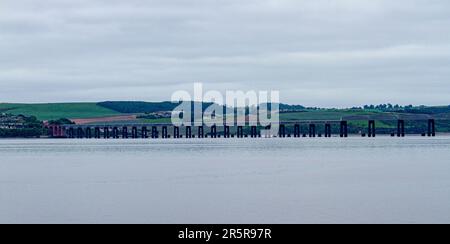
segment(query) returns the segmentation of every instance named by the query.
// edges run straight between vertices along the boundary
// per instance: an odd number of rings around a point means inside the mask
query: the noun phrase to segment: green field
[[[142,123],[171,123],[171,118],[161,118],[157,119],[140,119],[138,120]]]
[[[8,113],[16,115],[20,115],[35,116],[40,120],[54,120],[62,118],[76,119],[83,118],[92,118],[108,116],[121,115],[121,113],[99,106],[95,103],[66,103],[44,104],[16,104],[2,103],[0,106],[0,112],[4,113]]]
[[[312,110],[310,111],[298,112],[288,113],[284,113],[280,114],[280,120],[284,121],[307,120],[342,120],[340,119],[347,116],[364,115],[372,115],[377,113],[371,112],[358,111],[344,110]]]

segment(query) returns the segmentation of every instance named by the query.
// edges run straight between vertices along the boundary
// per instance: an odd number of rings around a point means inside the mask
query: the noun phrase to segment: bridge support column
[[[100,139],[101,138],[101,134],[100,129],[99,127],[95,127],[95,133],[94,131],[95,137],[96,139]]]
[[[109,127],[104,127],[103,136],[104,134],[104,139],[109,139],[110,137]]]
[[[48,129],[48,135],[51,137],[57,137],[57,132],[58,134],[57,130],[57,126],[55,125],[51,126],[49,126]]]
[[[70,128],[69,132],[70,136],[70,138],[75,138],[75,129],[74,128]]]
[[[405,121],[403,120],[398,120],[397,131],[397,137],[405,137]]]
[[[256,126],[251,126],[251,138],[257,138],[258,137],[257,128]]]
[[[62,131],[63,131],[61,126],[56,126],[55,130],[56,128],[56,135],[54,136],[59,137],[63,137],[64,136]]]
[[[284,124],[280,124],[279,131],[279,137],[284,138],[286,137],[286,128]]]
[[[122,129],[122,138],[124,139],[128,139],[128,127],[126,126],[125,125]]]
[[[77,129],[77,137],[78,139],[82,139],[84,136],[83,130],[81,127]]]
[[[198,129],[198,138],[204,138],[204,126],[199,126]]]
[[[59,135],[62,137],[66,137],[66,128],[65,127],[61,127],[60,125],[59,130]]]
[[[368,135],[370,137],[376,137],[376,127],[375,122],[374,120],[370,120],[369,122]]]
[[[265,127],[264,130],[264,136],[265,138],[269,138],[273,136],[271,132],[271,125],[269,125]]]
[[[57,137],[58,131],[58,129],[56,125],[54,126],[50,126],[46,129],[48,129],[48,136],[51,137]]]
[[[348,122],[346,121],[341,121],[340,124],[340,136],[341,138],[348,137]]]
[[[141,129],[141,136],[143,139],[147,139],[148,137],[148,131],[147,127],[143,126]]]
[[[66,137],[66,132],[65,134],[66,130],[65,127],[61,127],[60,125],[59,130],[59,135],[62,137]]]
[[[179,127],[175,126],[174,127],[174,138],[178,139],[179,137],[180,139],[180,131]]]
[[[162,129],[162,137],[163,139],[167,139],[168,137],[168,130],[167,126],[163,126]]]
[[[213,138],[217,138],[217,126],[215,125],[214,124],[211,128],[211,137]]]
[[[116,127],[114,127],[113,130],[113,138],[115,139],[119,139],[119,129]]]
[[[237,131],[237,137],[240,138],[244,138],[243,126],[238,126]]]
[[[192,138],[192,127],[190,126],[186,126],[186,138]]]
[[[299,124],[295,124],[294,127],[294,137],[297,138],[301,137],[300,125]]]
[[[75,139],[75,133],[74,128],[70,127],[72,128],[69,128],[69,138],[73,139],[74,137]]]
[[[230,126],[225,125],[224,128],[224,138],[230,138],[231,137],[230,132]]]
[[[56,132],[57,134],[56,130],[56,126],[49,126],[48,129],[48,135],[51,137],[56,137]]]
[[[151,138],[157,139],[158,138],[159,138],[158,132],[158,128],[156,126],[152,126]]]
[[[332,134],[331,129],[331,124],[327,124],[329,123],[325,124],[325,137],[331,138]]]
[[[309,137],[316,137],[316,125],[314,124],[310,124],[309,127]]]
[[[133,139],[137,139],[138,137],[138,131],[137,127],[132,127],[132,133],[131,134],[133,135],[131,135]]]
[[[92,137],[92,131],[90,127],[87,127],[86,130],[86,137],[87,139],[91,139]]]
[[[429,137],[435,137],[436,135],[435,120],[433,119],[429,119],[428,122],[428,133],[427,133]]]

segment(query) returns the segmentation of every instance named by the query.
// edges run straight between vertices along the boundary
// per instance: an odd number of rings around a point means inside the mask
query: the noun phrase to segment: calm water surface
[[[0,223],[450,223],[450,137],[393,139],[380,137],[375,139],[362,138],[300,139],[239,139],[123,140],[0,140]]]

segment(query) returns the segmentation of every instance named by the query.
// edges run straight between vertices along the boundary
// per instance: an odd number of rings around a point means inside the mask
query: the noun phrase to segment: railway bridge
[[[340,120],[309,120],[282,122],[275,124],[278,128],[276,133],[270,133],[271,126],[262,127],[260,126],[215,125],[209,127],[204,125],[198,126],[175,126],[169,123],[156,123],[148,124],[142,123],[118,124],[120,123],[79,125],[74,124],[66,125],[49,125],[49,136],[55,138],[79,138],[114,139],[161,138],[165,139],[170,138],[235,138],[286,137],[292,137],[296,138],[307,137],[323,137],[328,138],[334,136],[345,138],[352,134],[357,134],[364,137],[376,137],[378,133],[387,134],[393,137],[404,137],[408,134],[419,134],[423,136],[433,137],[436,136],[436,118],[431,118],[408,120],[402,118],[392,119],[387,119],[360,117],[347,117]],[[412,121],[422,125],[423,130],[419,133],[411,133],[407,131],[406,124]],[[377,122],[384,122],[388,121],[392,124],[396,124],[390,129],[381,131],[377,130]],[[355,133],[350,133],[349,126],[355,124],[361,125],[361,123],[366,124],[365,128]]]

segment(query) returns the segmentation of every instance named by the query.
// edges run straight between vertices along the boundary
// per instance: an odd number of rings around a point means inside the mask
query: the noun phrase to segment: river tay
[[[440,136],[435,138],[410,137],[402,138],[336,138],[236,139],[96,140],[0,140],[0,223],[7,223],[450,223],[450,136]]]

